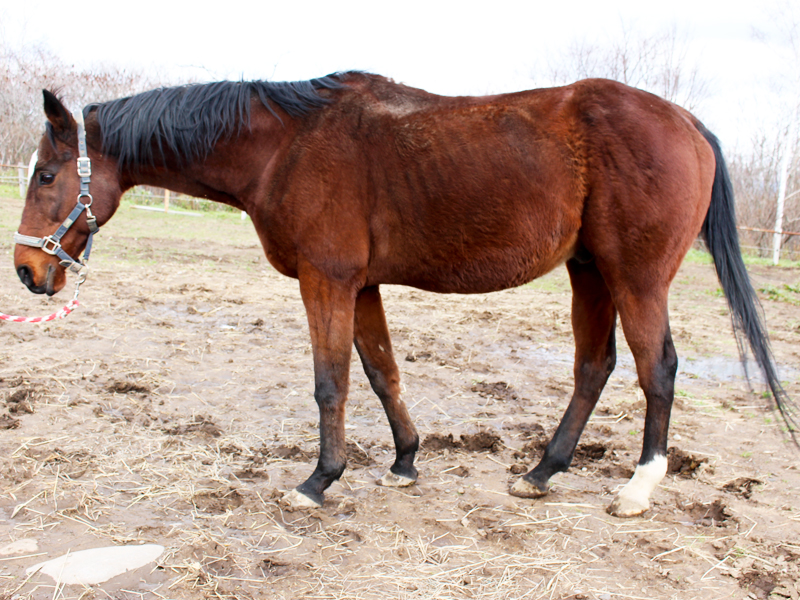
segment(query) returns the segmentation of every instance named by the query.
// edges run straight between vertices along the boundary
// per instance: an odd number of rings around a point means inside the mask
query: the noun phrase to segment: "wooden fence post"
[[[19,194],[23,199],[26,195],[27,182],[25,176],[25,165],[19,165],[18,168],[19,193]]]
[[[170,194],[170,190],[168,189],[164,189],[164,213],[168,212],[169,206]]]

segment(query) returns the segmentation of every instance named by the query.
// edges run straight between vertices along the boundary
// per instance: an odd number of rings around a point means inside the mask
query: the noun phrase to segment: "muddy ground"
[[[387,421],[354,357],[347,425],[350,468],[328,493],[323,509],[290,512],[277,499],[311,473],[318,445],[310,344],[296,283],[279,275],[265,262],[250,223],[228,218],[163,216],[125,207],[97,238],[92,274],[81,292],[81,308],[67,319],[42,326],[0,323],[0,587],[0,598],[155,598],[573,599],[799,598],[800,588],[800,453],[789,445],[756,380],[752,392],[742,376],[727,311],[711,266],[695,259],[680,270],[671,295],[672,328],[681,364],[670,440],[672,472],[655,492],[650,512],[627,521],[609,516],[604,509],[631,474],[640,450],[644,402],[621,330],[618,365],[584,434],[571,472],[554,477],[552,494],[538,501],[508,496],[508,486],[538,459],[570,396],[572,360],[569,283],[564,268],[519,289],[484,296],[441,296],[388,285],[383,294],[406,400],[422,439],[418,485],[402,490],[378,487],[374,482],[391,464],[393,450]],[[43,574],[26,579],[26,568],[43,560],[89,547],[156,542],[168,548],[157,563],[94,587],[60,586]],[[800,269],[753,267],[786,390],[800,400]],[[47,314],[67,301],[66,292],[52,299],[31,296],[14,277],[10,237],[18,222],[20,200],[1,200],[0,312]]]

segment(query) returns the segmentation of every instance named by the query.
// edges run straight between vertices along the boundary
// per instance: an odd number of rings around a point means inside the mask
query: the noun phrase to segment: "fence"
[[[175,208],[182,210],[208,212],[212,211],[237,212],[237,209],[212,201],[175,193],[168,190],[146,186],[138,186],[128,191],[122,198],[126,201],[148,207],[163,207],[162,210],[168,211]],[[0,164],[0,189],[4,195],[12,195],[17,194],[21,197],[25,198],[28,182],[27,171],[28,165],[18,165]]]
[[[205,199],[196,198],[191,196],[175,193],[169,190],[147,186],[137,186],[124,194],[123,200],[131,202],[137,205],[153,209],[157,208],[166,212],[176,207],[182,211],[217,212],[225,212],[238,213],[239,210],[224,204]]]
[[[24,197],[26,192],[28,180],[27,177],[27,165],[12,165],[0,164],[0,186],[7,187],[18,187],[20,197]]]

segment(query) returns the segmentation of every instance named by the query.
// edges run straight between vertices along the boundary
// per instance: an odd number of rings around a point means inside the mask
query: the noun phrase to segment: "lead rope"
[[[10,315],[0,312],[0,320],[21,323],[42,323],[65,318],[79,306],[78,297],[80,285],[84,282],[86,278],[85,274],[82,274],[77,282],[73,298],[66,305],[56,312],[44,317],[25,317]]]

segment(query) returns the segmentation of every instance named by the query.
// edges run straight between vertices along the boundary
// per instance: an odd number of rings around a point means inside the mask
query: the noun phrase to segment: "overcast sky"
[[[306,79],[335,71],[358,69],[384,74],[405,83],[443,94],[482,94],[526,89],[541,84],[550,58],[560,55],[576,40],[607,40],[619,34],[623,25],[637,32],[656,32],[675,26],[679,35],[690,40],[688,59],[710,83],[711,97],[695,111],[728,147],[744,145],[767,113],[773,122],[785,100],[775,96],[773,82],[778,80],[780,46],[776,35],[775,6],[783,0],[674,0],[656,5],[639,0],[563,1],[559,2],[484,0],[478,2],[390,1],[219,2],[122,1],[38,2],[1,2],[2,35],[12,43],[43,42],[61,58],[82,68],[101,63],[156,70],[175,79],[264,78],[274,80]],[[755,31],[766,32],[768,44],[754,36]]]

